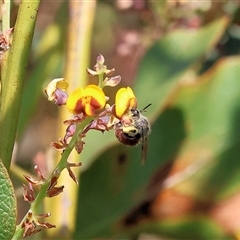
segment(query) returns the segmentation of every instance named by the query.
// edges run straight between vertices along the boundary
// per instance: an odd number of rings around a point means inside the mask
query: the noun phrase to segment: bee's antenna
[[[152,104],[151,103],[149,104],[140,111],[140,112],[144,112],[147,108],[151,106]]]

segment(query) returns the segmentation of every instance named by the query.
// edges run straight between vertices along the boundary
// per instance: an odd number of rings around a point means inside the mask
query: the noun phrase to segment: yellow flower
[[[137,100],[131,88],[129,87],[125,88],[120,88],[117,93],[115,99],[115,113],[116,117],[120,119],[123,115],[129,111],[129,109],[138,107],[137,106]]]
[[[95,85],[89,85],[84,88],[79,88],[72,92],[69,96],[66,104],[69,111],[74,114],[78,114],[82,113],[88,116],[92,116],[95,112],[97,110],[101,109],[105,106],[106,100],[106,99],[105,95],[101,88]]]

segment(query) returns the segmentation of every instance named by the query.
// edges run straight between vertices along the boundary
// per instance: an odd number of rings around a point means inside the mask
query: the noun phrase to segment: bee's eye
[[[136,109],[131,109],[132,117],[139,117],[140,112]]]

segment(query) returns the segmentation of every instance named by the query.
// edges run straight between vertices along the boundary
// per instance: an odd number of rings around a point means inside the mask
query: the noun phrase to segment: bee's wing
[[[141,165],[144,165],[146,161],[147,155],[148,141],[147,136],[144,136],[142,140],[142,144],[141,155]]]

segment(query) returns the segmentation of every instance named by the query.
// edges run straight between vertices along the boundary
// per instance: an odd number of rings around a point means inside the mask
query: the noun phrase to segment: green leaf
[[[3,164],[1,160],[0,161],[0,203],[1,201],[0,208],[0,239],[3,240],[7,240],[11,239],[14,233],[16,225],[16,201],[14,193],[14,190],[7,171]]]
[[[174,90],[179,82],[179,80],[189,68],[194,64],[217,43],[224,32],[228,22],[228,18],[222,18],[215,21],[198,30],[177,30],[167,35],[159,41],[154,44],[144,57],[140,65],[134,88],[134,91],[138,99],[140,109],[150,103],[154,104],[147,111],[147,115],[156,115],[158,109],[162,107],[170,93]]]
[[[211,69],[198,79],[197,84],[183,88],[175,100],[173,106],[181,109],[187,121],[187,138],[179,160],[186,166],[190,164],[197,165],[198,161],[203,163],[201,169],[191,178],[184,182],[178,187],[183,193],[192,195],[198,198],[212,201],[228,197],[237,192],[240,186],[240,163],[239,159],[240,153],[239,147],[240,139],[240,127],[239,123],[240,103],[240,84],[239,79],[240,71],[239,67],[240,61],[240,57],[233,57],[221,60]]]

